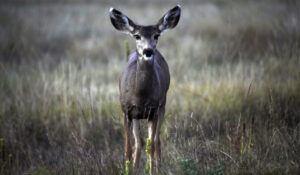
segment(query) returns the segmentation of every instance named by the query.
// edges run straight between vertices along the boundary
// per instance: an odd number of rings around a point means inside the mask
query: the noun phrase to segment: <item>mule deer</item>
[[[121,76],[119,83],[121,108],[124,114],[125,136],[125,157],[126,161],[130,161],[131,151],[130,137],[131,125],[132,125],[135,147],[133,158],[134,171],[138,166],[143,141],[140,132],[139,119],[148,119],[148,132],[151,145],[150,152],[150,174],[153,174],[153,161],[155,158],[156,170],[158,172],[160,156],[160,143],[159,132],[164,116],[165,111],[166,97],[170,82],[170,75],[168,65],[164,58],[156,48],[159,36],[164,32],[175,27],[180,19],[181,7],[177,5],[169,11],[160,19],[156,25],[142,26],[135,23],[121,12],[112,8],[110,10],[110,17],[112,25],[118,30],[136,38],[136,49],[129,57],[127,65]]]

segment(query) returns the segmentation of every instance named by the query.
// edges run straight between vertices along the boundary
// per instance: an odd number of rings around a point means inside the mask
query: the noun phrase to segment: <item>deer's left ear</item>
[[[162,33],[166,31],[175,27],[178,23],[180,18],[181,11],[181,7],[182,6],[178,5],[176,6],[170,10],[161,18],[157,24],[158,28]]]

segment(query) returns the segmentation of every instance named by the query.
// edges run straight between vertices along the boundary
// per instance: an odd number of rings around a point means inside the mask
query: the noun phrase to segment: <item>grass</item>
[[[160,174],[299,174],[300,132],[300,103],[299,14],[296,8],[300,3],[289,4],[275,1],[271,4],[267,2],[246,1],[246,5],[238,2],[222,3],[191,3],[183,4],[183,15],[178,27],[161,37],[158,47],[169,63],[171,74],[171,85],[168,94],[166,115],[161,131],[162,145],[162,160]],[[94,5],[77,4],[73,5],[44,4],[21,6],[14,4],[4,4],[0,5],[3,22],[0,26],[3,33],[0,38],[0,100],[0,170],[1,174],[123,174],[126,170],[124,158],[123,117],[119,103],[118,79],[126,63],[127,47],[134,48],[133,41],[114,31],[109,21],[107,12],[110,4],[100,4]],[[146,21],[153,22],[174,5],[165,4],[131,5],[125,3],[121,5],[112,4],[117,8],[123,11],[136,21],[146,24],[141,14],[147,14]],[[143,172],[147,159],[146,154],[142,153],[139,173]],[[142,128],[147,127],[146,123],[142,121]],[[201,15],[193,13],[201,10]],[[147,136],[145,129],[141,135]]]

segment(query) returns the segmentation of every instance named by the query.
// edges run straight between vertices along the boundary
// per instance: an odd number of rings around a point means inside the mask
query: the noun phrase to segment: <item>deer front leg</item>
[[[125,161],[130,161],[131,153],[130,135],[130,132],[131,122],[128,117],[128,114],[126,114],[124,115],[124,119],[125,135]]]
[[[133,120],[133,132],[135,143],[135,149],[133,159],[134,172],[138,167],[139,161],[141,150],[142,145],[141,142],[140,129],[138,120],[134,119]]]
[[[157,116],[155,116],[152,121],[149,121],[148,124],[148,133],[150,141],[150,146],[151,144],[150,149],[150,175],[154,174],[153,173],[153,158],[155,149],[154,140],[156,130],[157,120]]]

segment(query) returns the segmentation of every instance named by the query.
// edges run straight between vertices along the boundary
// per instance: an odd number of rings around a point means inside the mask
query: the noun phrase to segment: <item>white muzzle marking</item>
[[[143,58],[145,61],[149,61],[153,59],[153,55],[149,57],[148,57],[144,55]]]

